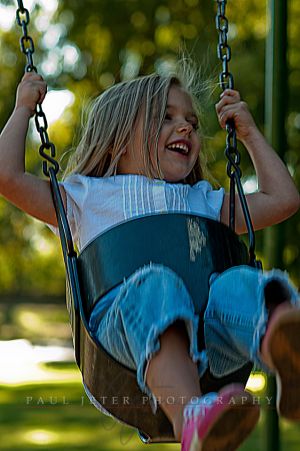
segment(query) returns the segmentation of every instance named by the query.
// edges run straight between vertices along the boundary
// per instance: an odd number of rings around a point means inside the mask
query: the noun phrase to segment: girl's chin
[[[171,183],[184,183],[184,179],[188,176],[184,174],[185,175],[166,174],[168,175],[163,175],[163,178],[166,182]]]
[[[168,181],[166,180],[167,183],[172,184],[184,184],[184,180],[180,179],[181,180],[170,180]]]

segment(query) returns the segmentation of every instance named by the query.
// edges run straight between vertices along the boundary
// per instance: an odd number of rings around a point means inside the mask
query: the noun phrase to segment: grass
[[[16,386],[6,385],[0,385],[0,431],[1,441],[0,450],[5,451],[45,450],[50,451],[76,451],[89,449],[89,451],[136,450],[147,450],[147,445],[142,444],[134,430],[118,423],[98,412],[89,402],[79,381],[74,380],[74,373],[73,378],[65,381],[21,384]],[[298,451],[300,447],[300,427],[281,420],[282,440],[282,451]],[[266,428],[264,411],[258,425],[249,438],[239,450],[244,451],[265,451]],[[148,446],[151,451],[163,451],[180,450],[179,445],[155,445]],[[65,371],[64,367],[55,365],[56,371]],[[73,366],[73,373],[77,371]],[[72,370],[68,365],[68,371]]]
[[[147,451],[180,451],[180,445],[143,445],[134,429],[129,428],[98,412],[89,402],[83,390],[79,372],[73,362],[43,363],[43,370],[47,371],[46,380],[19,384],[0,384],[0,451],[35,451],[39,450],[54,451],[77,451],[82,450],[97,451],[128,450]],[[2,338],[9,340],[21,337],[25,337],[36,343],[47,343],[55,338],[55,344],[71,339],[64,306],[53,305],[49,307],[34,305],[11,305],[8,314],[4,308],[0,306],[0,322]],[[267,432],[265,411],[263,411],[259,423],[247,441],[240,447],[240,451],[265,451]],[[300,426],[280,420],[282,444],[281,451],[300,451]],[[15,367],[13,376],[17,375],[18,367]],[[5,367],[5,357],[1,364]],[[50,326],[49,316],[52,321]]]

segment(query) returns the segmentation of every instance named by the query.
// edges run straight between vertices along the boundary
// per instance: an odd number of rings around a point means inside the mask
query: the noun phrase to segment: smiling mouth
[[[167,146],[166,147],[167,149],[171,151],[176,152],[182,155],[188,155],[190,150],[188,145],[187,145],[183,143],[174,143]]]

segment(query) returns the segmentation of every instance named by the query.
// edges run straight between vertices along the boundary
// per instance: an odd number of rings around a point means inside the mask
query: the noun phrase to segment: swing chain
[[[228,43],[228,20],[226,16],[226,8],[227,0],[217,0],[217,6],[218,8],[216,18],[216,27],[218,31],[218,36],[217,55],[222,64],[222,70],[219,76],[219,82],[223,92],[227,89],[234,89],[234,79],[232,74],[229,70],[229,62],[231,59],[231,48]],[[236,132],[233,121],[227,121],[226,126],[227,135],[226,142],[225,155],[228,160],[227,167],[227,174],[231,181],[231,193],[235,193],[235,183],[236,177],[241,178],[242,173],[239,166],[240,162],[240,154],[237,147],[237,143]],[[235,227],[235,205],[234,198],[231,197],[230,202],[230,226],[234,231]]]
[[[52,170],[57,174],[59,170],[59,165],[55,158],[56,154],[55,149],[55,145],[49,140],[48,131],[47,133],[48,126],[47,119],[41,105],[38,103],[35,113],[35,123],[38,134],[39,133],[41,141],[41,145],[39,149],[39,154],[44,158],[43,165],[43,172],[45,176],[49,177],[49,173],[48,162],[52,165]],[[16,19],[17,23],[22,29],[23,34],[20,39],[20,47],[27,60],[27,63],[25,67],[25,72],[31,72],[33,71],[37,73],[37,69],[33,63],[34,43],[32,37],[29,36],[27,26],[30,21],[30,17],[28,9],[25,8],[22,0],[17,0],[18,4],[18,8],[16,12]]]
[[[20,46],[21,50],[25,55],[27,60],[27,64],[25,68],[25,72],[37,71],[36,67],[33,64],[33,54],[35,50],[34,45],[33,39],[29,36],[27,26],[30,22],[30,18],[28,9],[24,8],[22,0],[18,0],[18,8],[16,12],[16,16],[17,24],[22,28],[23,34],[20,40]]]
[[[228,161],[227,166],[227,174],[230,179],[229,223],[231,229],[235,231],[235,192],[237,187],[238,194],[247,227],[249,239],[249,248],[250,264],[261,269],[261,262],[256,259],[255,252],[255,237],[252,223],[241,181],[242,172],[239,165],[241,160],[237,145],[237,139],[234,121],[229,119],[226,124],[226,130],[227,134],[226,139],[225,155]],[[231,59],[231,49],[228,43],[228,20],[226,16],[226,10],[227,0],[216,0],[217,4],[216,25],[218,32],[218,36],[217,55],[222,64],[222,70],[219,76],[219,82],[223,92],[227,89],[234,89],[234,79],[232,74],[229,70],[229,62]]]

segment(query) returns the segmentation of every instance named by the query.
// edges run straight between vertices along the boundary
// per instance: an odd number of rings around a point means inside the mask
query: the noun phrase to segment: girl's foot
[[[290,420],[300,420],[300,310],[295,308],[290,304],[286,303],[279,306],[275,311],[270,320],[265,337],[262,342],[261,350],[263,358],[270,367],[275,370],[277,382],[277,409],[279,414]]]
[[[197,405],[190,404],[185,408],[183,429],[182,436],[182,451],[232,451],[237,449],[254,428],[259,418],[259,406],[253,402],[251,394],[245,391],[243,386],[239,384],[233,384],[225,387],[218,393],[212,393],[202,396]]]

